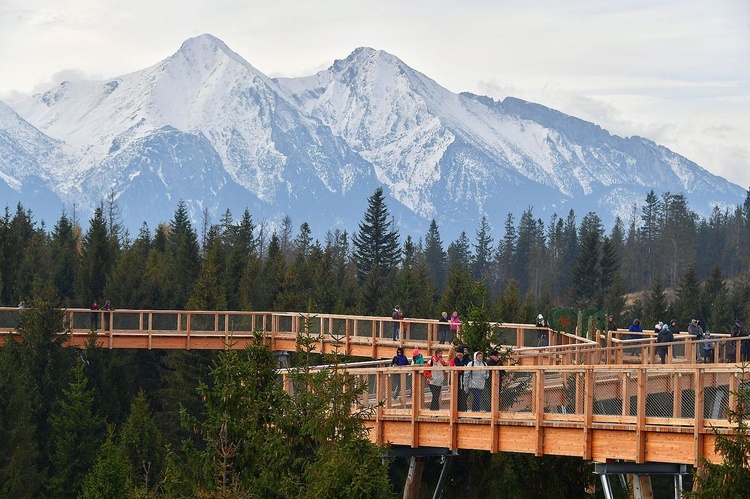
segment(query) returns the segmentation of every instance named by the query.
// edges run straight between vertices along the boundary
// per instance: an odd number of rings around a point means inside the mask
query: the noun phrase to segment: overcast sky
[[[364,2],[356,0],[97,0],[0,0],[0,99],[10,100],[21,93],[43,90],[66,79],[108,78],[145,68],[174,53],[186,38],[210,32],[268,76],[306,76],[326,67],[362,46],[385,50],[454,92],[469,91],[498,99],[513,96],[545,105],[598,124],[618,136],[641,135],[665,146],[745,188],[750,187],[750,0],[381,0]]]

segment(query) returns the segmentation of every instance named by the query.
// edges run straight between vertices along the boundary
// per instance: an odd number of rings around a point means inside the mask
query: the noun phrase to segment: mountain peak
[[[185,40],[178,51],[171,58],[178,56],[183,58],[188,62],[194,65],[206,67],[212,67],[222,60],[227,57],[246,66],[251,67],[249,63],[238,54],[233,51],[220,39],[210,34],[205,33],[195,37]]]

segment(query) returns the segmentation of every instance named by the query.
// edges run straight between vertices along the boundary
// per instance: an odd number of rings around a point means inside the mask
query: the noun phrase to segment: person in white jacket
[[[464,384],[468,389],[472,396],[471,410],[476,412],[483,410],[482,395],[486,382],[490,375],[489,370],[484,369],[478,370],[467,370],[464,376]],[[466,367],[487,366],[483,359],[483,353],[479,351],[474,354],[474,360],[467,365]]]
[[[442,347],[435,347],[433,354],[427,363],[429,367],[425,372],[425,376],[428,380],[428,385],[432,395],[430,406],[430,410],[440,410],[440,402],[441,392],[445,377],[445,373],[444,369],[447,364],[442,357]]]

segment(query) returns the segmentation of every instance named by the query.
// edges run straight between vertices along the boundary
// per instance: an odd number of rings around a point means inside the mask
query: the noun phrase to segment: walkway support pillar
[[[422,476],[424,465],[424,461],[422,457],[412,456],[410,460],[410,465],[404,489],[403,499],[418,499],[422,480]]]

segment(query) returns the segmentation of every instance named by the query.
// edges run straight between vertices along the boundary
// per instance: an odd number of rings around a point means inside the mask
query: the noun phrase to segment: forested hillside
[[[455,242],[442,241],[439,227],[433,221],[423,241],[397,232],[381,189],[370,196],[357,233],[328,232],[322,240],[313,240],[308,224],[303,220],[296,231],[289,217],[276,232],[247,212],[236,215],[227,211],[219,221],[204,220],[200,228],[191,226],[184,203],[179,202],[169,223],[152,229],[144,225],[137,235],[124,233],[116,202],[103,202],[82,232],[74,215],[63,213],[52,229],[39,225],[21,205],[0,219],[0,303],[8,307],[33,298],[35,286],[52,286],[61,307],[87,307],[95,300],[110,300],[116,308],[303,311],[389,315],[393,306],[399,303],[407,317],[437,318],[442,310],[465,312],[467,305],[483,295],[494,320],[530,322],[538,312],[553,306],[596,308],[617,316],[621,325],[634,314],[647,320],[673,318],[686,322],[697,317],[719,332],[736,317],[747,315],[750,260],[750,193],[743,206],[723,211],[715,209],[710,219],[700,219],[691,211],[685,195],[648,193],[644,207],[606,231],[596,213],[539,219],[529,207],[518,219],[509,213],[501,232],[483,220],[478,227],[467,228]],[[653,303],[664,290],[670,291],[661,303]]]
[[[315,374],[304,367],[322,360],[308,352],[295,355],[301,386],[311,386],[316,397],[291,399],[282,392],[271,353],[260,344],[243,352],[104,351],[92,345],[82,352],[51,340],[62,327],[60,307],[87,307],[95,300],[110,300],[115,308],[223,310],[234,309],[389,315],[394,304],[399,304],[407,317],[437,318],[442,310],[457,310],[463,316],[479,303],[492,321],[527,322],[556,306],[595,308],[614,315],[622,328],[636,315],[645,322],[675,318],[683,324],[700,317],[712,331],[726,331],[735,318],[750,316],[750,192],[743,206],[700,219],[692,213],[685,196],[649,193],[643,209],[606,231],[596,213],[541,221],[530,208],[517,220],[509,214],[502,235],[495,237],[486,221],[451,243],[442,241],[439,227],[433,222],[424,240],[416,241],[396,230],[380,188],[370,198],[357,233],[330,232],[322,241],[313,239],[305,221],[296,232],[290,219],[275,233],[248,212],[192,227],[184,204],[179,202],[170,223],[151,229],[145,226],[135,237],[123,232],[116,202],[103,202],[83,232],[74,216],[63,214],[52,229],[39,224],[20,206],[0,219],[0,300],[4,306],[19,306],[21,343],[9,342],[0,349],[0,497],[313,497],[374,497],[392,494],[379,449],[370,445],[358,419],[348,417],[348,401],[361,387],[349,386],[341,373]],[[579,494],[592,475],[579,460],[465,453],[450,478],[455,490],[485,492],[502,485],[519,498],[544,483],[540,498]]]

